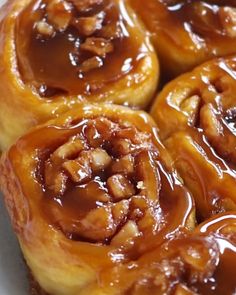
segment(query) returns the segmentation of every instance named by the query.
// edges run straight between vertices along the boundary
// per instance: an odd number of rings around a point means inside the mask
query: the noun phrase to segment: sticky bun
[[[0,119],[1,123],[0,148],[4,149],[33,125],[44,122],[75,106],[82,101],[95,102],[106,102],[122,104],[132,107],[143,108],[149,104],[157,86],[159,69],[156,55],[150,43],[147,33],[129,5],[122,0],[83,0],[79,1],[55,0],[11,0],[1,9],[0,24],[1,39],[0,58]]]
[[[235,53],[236,39],[236,5],[234,0],[225,0],[227,1],[215,0],[198,1],[192,0],[145,0],[145,8],[142,0],[129,0],[141,18],[152,35],[152,39],[156,49],[159,54],[162,70],[165,72],[166,78],[171,78],[189,70],[205,61],[209,60],[214,57],[224,56]]]
[[[131,270],[133,263],[181,231],[194,228],[195,224],[194,205],[191,196],[182,184],[172,164],[171,158],[159,140],[155,123],[146,113],[114,105],[87,105],[82,105],[57,119],[31,130],[31,132],[19,139],[1,159],[1,186],[5,195],[5,201],[27,263],[35,279],[44,291],[56,295],[101,294],[124,294],[129,287],[125,283],[120,285],[118,293],[114,272],[129,265]]]
[[[152,109],[151,113],[158,125],[161,137],[175,160],[176,167],[184,181],[193,194],[198,208],[198,212],[201,218],[208,217],[216,213],[231,209],[236,209],[236,197],[234,193],[236,189],[236,175],[235,171],[236,159],[235,146],[236,142],[235,131],[235,119],[236,101],[235,97],[236,89],[236,59],[232,57],[227,59],[218,59],[208,62],[197,68],[192,72],[184,75],[169,83],[163,90],[157,98]]]
[[[132,271],[130,266],[126,266],[125,270],[120,271],[118,276],[114,271],[114,276],[117,276],[120,285],[122,280],[127,282],[131,286],[126,294],[131,295],[161,295],[165,294],[182,295],[208,295],[212,294],[219,295],[230,295],[234,294],[236,285],[234,272],[233,272],[236,262],[236,216],[234,211],[232,213],[219,215],[198,226],[193,232],[184,232],[174,239],[168,241],[160,247],[140,258],[133,266]]]

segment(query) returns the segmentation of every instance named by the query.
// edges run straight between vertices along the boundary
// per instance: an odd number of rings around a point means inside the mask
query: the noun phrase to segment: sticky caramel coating
[[[172,78],[184,72],[191,70],[195,66],[214,57],[226,56],[235,52],[236,40],[236,8],[235,1],[231,0],[223,1],[207,1],[181,0],[177,1],[167,0],[149,0],[145,1],[145,9],[144,9],[142,0],[129,0],[132,6],[144,22],[148,30],[151,32],[152,40],[159,55],[162,69],[167,79]]]
[[[5,149],[31,127],[55,117],[82,102],[100,102],[115,103],[136,108],[144,108],[148,106],[158,85],[159,68],[156,54],[150,43],[149,37],[143,26],[128,4],[122,0],[80,1],[52,0],[28,0],[18,1],[11,0],[2,8],[0,25],[1,31],[0,68],[1,73],[0,82],[0,118],[1,122],[0,149]]]
[[[233,270],[236,262],[236,216],[234,211],[232,213],[219,215],[198,226],[193,232],[183,232],[182,235],[167,242],[163,245],[152,252],[145,255],[133,265],[133,268],[129,265],[117,272],[117,288],[123,280],[127,282],[127,285],[132,282],[131,286],[125,294],[130,295],[172,294],[177,295],[215,294],[218,295],[224,294],[229,295],[233,294],[236,286],[235,278]]]
[[[176,166],[185,182],[193,193],[198,209],[199,217],[204,218],[223,211],[236,208],[236,199],[232,192],[236,189],[235,172],[235,109],[236,105],[235,94],[236,89],[235,85],[235,75],[236,59],[234,57],[225,59],[217,59],[207,63],[197,68],[191,73],[183,75],[167,85],[157,98],[152,109],[151,113],[158,125],[159,133],[175,160]]]
[[[1,184],[11,219],[18,236],[26,260],[35,278],[42,288],[50,294],[91,294],[95,290],[100,289],[102,294],[115,294],[113,272],[119,266],[134,261],[179,233],[184,228],[192,229],[195,225],[194,208],[191,196],[181,183],[172,164],[172,159],[158,139],[156,125],[146,113],[135,111],[122,107],[107,105],[89,105],[85,104],[57,119],[34,129],[20,139],[3,157],[1,164]],[[111,275],[108,281],[102,275],[106,273]],[[121,293],[128,288],[121,285]]]

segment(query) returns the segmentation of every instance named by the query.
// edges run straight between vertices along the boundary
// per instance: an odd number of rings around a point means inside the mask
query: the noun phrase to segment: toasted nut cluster
[[[52,153],[44,166],[44,175],[45,187],[50,198],[58,199],[62,202],[70,202],[69,198],[82,198],[79,202],[86,203],[86,207],[75,223],[59,217],[63,214],[56,209],[53,213],[55,222],[71,239],[83,238],[96,242],[108,242],[114,245],[124,245],[134,238],[139,236],[152,225],[156,224],[156,208],[158,204],[159,176],[154,161],[158,153],[148,134],[140,132],[133,126],[112,121],[105,118],[100,117],[83,122],[81,129],[81,133],[72,137]]]
[[[117,38],[121,37],[121,32],[119,20],[111,22],[106,19],[106,9],[109,1],[100,0],[102,1],[76,1],[52,0],[46,3],[45,13],[40,20],[35,23],[35,28],[39,38],[51,38],[55,37],[57,33],[62,33],[70,28],[77,30],[79,38],[76,42],[73,54],[73,60],[77,67],[79,73],[85,73],[91,70],[102,67],[106,56],[114,51],[114,47],[113,40]],[[81,58],[81,55],[86,56],[86,58]],[[89,11],[88,15],[85,14]]]

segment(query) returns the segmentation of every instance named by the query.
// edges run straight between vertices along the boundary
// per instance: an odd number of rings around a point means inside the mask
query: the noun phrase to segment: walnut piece
[[[112,160],[111,158],[106,151],[100,148],[94,149],[96,150],[91,151],[91,166],[93,171],[95,172],[103,170],[107,168],[110,164]]]
[[[52,37],[53,36],[55,32],[53,26],[52,26],[45,21],[40,21],[35,24],[35,28],[40,35],[48,37]]]
[[[127,174],[125,175],[129,175],[133,173],[134,173],[134,158],[130,154],[114,161],[111,167],[111,171],[113,174],[122,173]]]
[[[139,236],[140,234],[139,230],[135,222],[133,221],[128,221],[119,232],[117,235],[115,235],[111,242],[111,245],[116,246],[123,246],[127,244],[132,239]]]
[[[95,69],[99,68],[103,66],[103,61],[100,57],[96,56],[93,57],[86,60],[78,66],[78,70],[84,73],[86,73],[94,69]]]
[[[107,181],[107,186],[110,193],[116,202],[123,199],[126,199],[134,195],[135,193],[135,189],[133,185],[130,181],[126,179],[126,177],[120,174],[118,174],[111,176]]]
[[[108,53],[111,53],[114,49],[114,47],[111,41],[108,40],[103,38],[90,37],[85,40],[85,42],[80,46],[81,50],[83,50],[88,51],[96,55],[101,57],[105,57]]]
[[[72,19],[72,8],[70,4],[66,1],[60,0],[51,0],[47,6],[47,17],[49,22],[53,25],[56,30],[62,31],[66,30]]]
[[[104,20],[104,16],[105,16],[104,12],[102,12],[94,16],[85,17],[81,17],[76,19],[73,21],[73,25],[76,27],[80,34],[84,35],[85,36],[89,36],[93,35],[96,31],[101,29],[102,28],[102,24]]]
[[[60,162],[63,160],[72,158],[79,154],[79,152],[83,150],[84,149],[84,145],[82,141],[80,139],[74,138],[67,142],[58,148],[51,156],[52,161],[55,162]]]

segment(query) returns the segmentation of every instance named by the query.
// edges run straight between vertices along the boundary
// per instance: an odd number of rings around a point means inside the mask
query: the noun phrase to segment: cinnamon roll
[[[230,54],[235,53],[236,39],[236,5],[234,0],[225,0],[227,1],[213,0],[197,1],[191,0],[149,0],[145,1],[145,9],[143,4],[143,0],[129,0],[145,24],[147,28],[151,33],[153,42],[160,58],[161,65],[167,79],[171,78],[189,70],[205,61],[209,60],[214,57],[224,56]]]
[[[158,61],[145,30],[129,5],[122,0],[101,0],[97,1],[87,0],[78,1],[56,0],[11,0],[1,9],[0,22],[1,45],[0,52],[0,119],[1,125],[0,148],[4,149],[14,142],[16,138],[24,133],[32,126],[52,118],[84,101],[93,102],[107,102],[121,104],[137,108],[143,108],[148,105],[157,87],[158,75]]]
[[[207,63],[195,69],[193,72],[183,75],[167,85],[158,97],[152,109],[151,113],[158,125],[161,137],[175,160],[175,164],[186,184],[193,194],[196,202],[200,218],[204,218],[223,211],[236,208],[236,197],[234,193],[236,186],[236,176],[235,169],[236,165],[235,150],[235,119],[236,101],[235,97],[236,87],[236,57],[224,59],[220,58]]]
[[[45,292],[55,295],[102,294],[126,294],[129,288],[126,283],[119,285],[118,293],[114,273],[129,266],[132,274],[132,265],[144,255],[162,244],[183,230],[191,229],[195,227],[194,206],[191,196],[182,184],[172,164],[172,160],[164,147],[158,139],[156,125],[146,113],[112,105],[82,105],[68,113],[36,128],[18,140],[1,159],[1,186],[5,195],[5,201],[25,258],[34,278]]]

